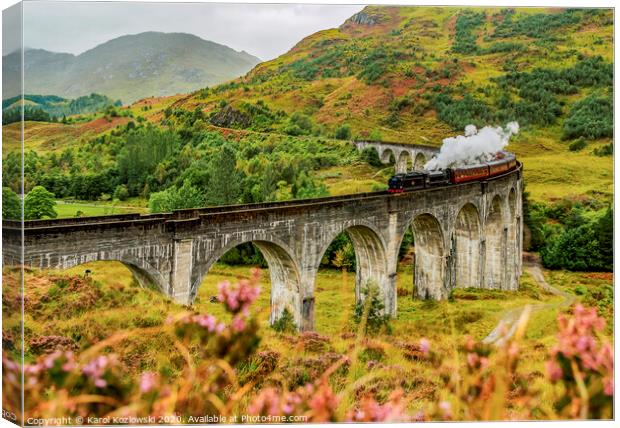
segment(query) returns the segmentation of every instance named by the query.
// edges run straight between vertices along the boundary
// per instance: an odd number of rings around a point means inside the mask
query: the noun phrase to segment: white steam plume
[[[444,139],[439,154],[424,165],[424,169],[429,170],[445,169],[450,167],[479,164],[493,160],[497,152],[501,151],[508,145],[509,139],[513,134],[517,134],[519,130],[519,126],[517,122],[509,122],[505,128],[487,126],[479,130],[473,125],[466,125],[464,135],[460,135]]]

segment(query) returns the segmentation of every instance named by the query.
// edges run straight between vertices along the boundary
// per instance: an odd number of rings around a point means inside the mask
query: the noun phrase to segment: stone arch
[[[163,274],[143,260],[129,255],[124,255],[116,256],[105,253],[98,253],[93,258],[92,256],[80,257],[76,256],[72,257],[62,257],[60,262],[57,268],[64,270],[73,268],[91,262],[118,262],[124,265],[130,272],[140,287],[151,289],[167,294],[167,282]]]
[[[484,272],[485,288],[494,289],[500,289],[504,287],[505,281],[506,249],[507,230],[504,226],[501,196],[495,195],[491,201],[485,223],[485,270]]]
[[[415,296],[422,299],[429,299],[440,300],[448,297],[448,291],[445,285],[446,275],[446,263],[444,237],[441,226],[437,218],[430,214],[426,213],[415,217],[412,224],[415,246],[415,259],[414,274]]]
[[[482,231],[479,212],[475,205],[471,203],[466,203],[460,210],[456,219],[454,236],[455,258],[455,287],[460,288],[477,287],[481,287],[480,273],[481,275],[481,233]]]
[[[404,173],[412,169],[411,166],[412,165],[412,161],[411,156],[409,152],[405,150],[403,150],[398,154],[398,159],[396,163],[396,172],[399,173]]]
[[[268,240],[256,239],[249,240],[236,240],[226,245],[198,267],[199,271],[196,280],[192,283],[190,302],[195,299],[200,285],[213,265],[230,250],[244,243],[251,243],[257,247],[267,262],[270,276],[271,287],[269,324],[275,323],[286,307],[292,313],[298,326],[301,326],[301,283],[299,267],[293,256],[293,252],[283,243],[273,239]]]
[[[341,232],[346,232],[350,238],[355,252],[356,262],[356,272],[355,291],[356,301],[360,302],[363,298],[362,289],[371,282],[377,285],[382,296],[385,302],[386,312],[392,313],[395,303],[394,299],[395,293],[389,279],[388,271],[387,248],[385,243],[379,232],[372,226],[359,224],[346,227],[331,235],[319,253],[321,255],[315,268],[315,273],[319,267],[320,261],[330,245]]]
[[[416,170],[423,170],[424,166],[427,162],[426,156],[424,155],[425,154],[420,152],[416,154],[415,159],[413,163],[413,169]]]
[[[396,157],[393,149],[389,147],[386,147],[379,150],[379,155],[382,163],[386,164],[390,164],[394,158],[396,161]]]

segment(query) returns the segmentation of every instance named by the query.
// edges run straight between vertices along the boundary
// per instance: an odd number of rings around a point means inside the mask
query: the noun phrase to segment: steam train
[[[487,163],[440,170],[422,171],[413,171],[405,173],[400,173],[393,176],[388,180],[388,192],[393,193],[398,193],[410,190],[425,188],[442,185],[457,184],[489,178],[508,172],[516,168],[517,164],[516,158],[514,154],[503,151],[497,153],[495,159]]]

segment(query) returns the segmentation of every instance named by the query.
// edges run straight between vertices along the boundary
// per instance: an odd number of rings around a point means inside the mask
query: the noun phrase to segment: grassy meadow
[[[303,346],[304,336],[288,333],[278,333],[269,327],[269,288],[268,269],[262,272],[259,297],[252,309],[258,320],[260,343],[256,352],[277,353],[277,371],[294,386],[316,381],[321,374],[321,355],[346,355],[354,361],[346,374],[335,374],[330,380],[333,389],[340,393],[363,379],[356,394],[348,395],[346,406],[357,406],[364,391],[371,391],[376,397],[386,397],[399,388],[404,391],[407,412],[412,414],[431,407],[439,400],[453,400],[435,363],[411,355],[411,349],[424,338],[429,340],[432,351],[448,361],[462,361],[465,355],[461,349],[467,336],[478,342],[485,338],[508,311],[530,305],[534,308],[523,336],[519,341],[519,374],[529,379],[529,389],[538,393],[541,416],[552,411],[552,403],[557,397],[558,387],[551,385],[545,375],[545,363],[558,333],[556,318],[565,308],[565,298],[545,292],[526,271],[521,279],[519,291],[513,292],[473,289],[457,290],[449,301],[436,302],[415,300],[411,298],[412,266],[401,265],[398,278],[397,316],[389,322],[393,331],[373,334],[362,340],[352,320],[354,300],[354,273],[330,269],[322,269],[317,276],[315,313],[318,349]],[[123,370],[131,377],[146,371],[166,373],[173,377],[180,375],[185,362],[174,342],[156,331],[171,317],[182,313],[187,309],[170,301],[157,292],[139,288],[126,267],[116,262],[96,262],[82,265],[63,272],[26,271],[27,308],[25,323],[26,361],[33,361],[52,346],[90,353],[89,349],[122,332],[124,339],[103,349],[118,355]],[[249,267],[216,264],[202,282],[193,310],[229,322],[231,317],[221,303],[212,301],[222,281],[236,282],[249,276]],[[545,278],[549,284],[568,293],[578,300],[587,300],[588,291],[612,286],[611,275],[561,271],[544,271]],[[17,333],[19,319],[15,315],[5,318],[5,331]],[[5,275],[4,288],[5,306],[10,305],[15,293]],[[91,271],[92,281],[82,279],[87,269]],[[609,326],[604,335],[609,341],[613,333]],[[131,334],[144,328],[153,333]],[[516,401],[510,405],[517,411],[520,407]]]

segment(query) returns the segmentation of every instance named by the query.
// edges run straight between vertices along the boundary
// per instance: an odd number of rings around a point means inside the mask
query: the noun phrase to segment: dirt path
[[[566,306],[570,306],[576,297],[552,286],[546,282],[541,267],[540,262],[535,255],[524,253],[523,266],[542,289],[557,296],[563,297],[562,301],[558,303],[554,303],[533,305],[528,305],[523,307],[507,310],[491,332],[483,339],[483,343],[492,344],[500,347],[505,341],[513,336],[517,328],[519,319],[524,310],[529,306],[530,312]]]

